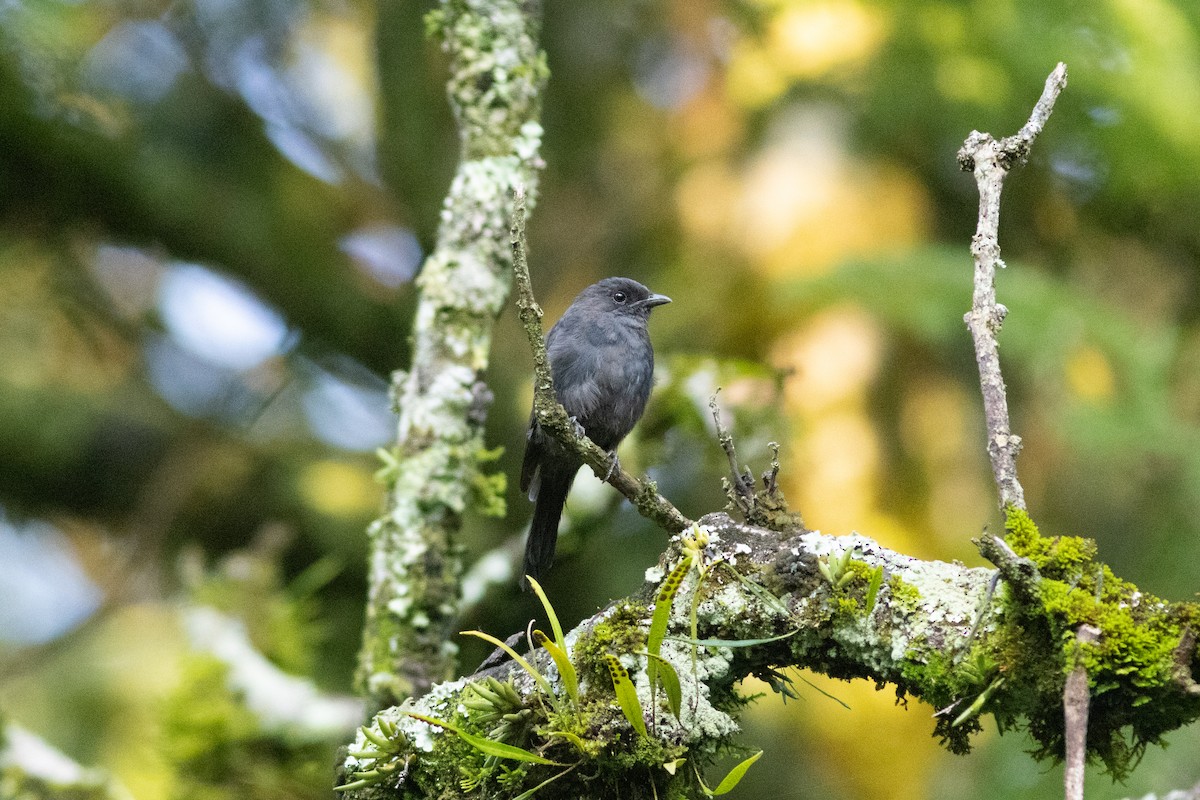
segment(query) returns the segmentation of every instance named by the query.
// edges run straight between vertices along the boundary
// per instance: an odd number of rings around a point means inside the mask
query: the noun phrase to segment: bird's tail
[[[527,541],[520,584],[523,589],[528,589],[526,574],[540,581],[544,573],[553,564],[559,523],[566,499],[574,479],[575,472],[569,469],[547,470],[542,468],[533,517]]]

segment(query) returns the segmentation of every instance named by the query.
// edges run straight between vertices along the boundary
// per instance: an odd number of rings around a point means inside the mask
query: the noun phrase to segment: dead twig
[[[1021,438],[1011,432],[1005,386],[1001,373],[996,338],[1008,310],[996,301],[995,278],[997,268],[1003,268],[998,241],[1000,198],[1004,180],[1012,166],[1024,162],[1034,141],[1052,112],[1055,101],[1067,82],[1066,65],[1060,62],[1046,81],[1045,88],[1029,119],[1016,135],[997,140],[987,133],[972,131],[958,153],[958,162],[963,171],[973,171],[980,194],[978,224],[971,248],[975,266],[972,309],[963,317],[973,338],[981,385],[988,436],[988,451],[998,489],[1001,507],[1025,508],[1023,490],[1017,478],[1016,458],[1021,448]]]

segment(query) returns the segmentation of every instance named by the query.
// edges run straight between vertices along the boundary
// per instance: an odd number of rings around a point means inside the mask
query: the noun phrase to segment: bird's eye
[[[612,297],[615,302],[619,304],[624,304],[627,300],[625,293],[619,291],[614,293]]]

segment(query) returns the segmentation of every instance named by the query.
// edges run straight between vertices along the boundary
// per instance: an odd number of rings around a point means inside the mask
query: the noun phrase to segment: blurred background
[[[1200,5],[1162,0],[1049,3],[1032,0],[669,0],[662,2],[547,2],[543,35],[552,75],[545,97],[544,177],[530,232],[534,283],[552,320],[584,285],[611,274],[632,276],[676,300],[652,318],[660,375],[650,410],[621,453],[691,517],[721,508],[724,465],[706,408],[716,387],[743,459],[764,470],[771,439],[782,444],[783,487],[810,527],[840,535],[855,530],[914,556],[980,564],[969,538],[998,524],[971,344],[961,319],[970,302],[977,191],[953,157],[973,127],[1006,136],[1021,127],[1056,61],[1068,62],[1071,80],[1028,165],[1010,177],[1004,198],[999,296],[1011,312],[1000,343],[1029,508],[1045,532],[1093,536],[1117,573],[1172,601],[1195,596],[1200,554]],[[259,733],[216,660],[182,621],[181,610],[203,605],[241,622],[256,650],[330,694],[348,694],[361,627],[366,525],[382,507],[375,451],[392,436],[387,374],[406,365],[414,276],[432,245],[458,142],[444,95],[445,58],[423,34],[428,3],[337,0],[10,0],[0,3],[0,712],[85,764],[110,768],[137,798],[327,797],[335,736],[291,739]],[[767,751],[736,797],[810,798],[1061,797],[1061,768],[1031,761],[1021,732],[999,737],[989,722],[970,757],[940,751],[927,705],[896,706],[891,692],[803,675],[852,711],[806,686],[786,705],[769,692],[746,714],[746,743]],[[568,623],[633,589],[665,539],[589,475],[579,480],[547,591]],[[510,311],[493,346],[490,445],[505,447],[498,469],[516,476],[530,399],[530,355]],[[1193,785],[1200,777],[1200,731],[1188,729],[1149,751],[1125,786],[1093,773],[1088,796],[1112,798]],[[507,519],[470,519],[463,538],[467,559],[501,575],[531,512],[511,479]],[[508,580],[474,592],[465,625],[505,637],[538,611]],[[464,645],[464,670],[483,654]]]

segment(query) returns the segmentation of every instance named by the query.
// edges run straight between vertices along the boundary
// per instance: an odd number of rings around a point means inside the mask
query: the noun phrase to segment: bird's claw
[[[582,439],[586,436],[586,431],[582,425],[575,416],[570,416],[570,421],[574,427],[574,432],[577,438]]]
[[[608,453],[611,459],[610,464],[604,478],[604,482],[608,482],[614,473],[616,471],[620,469],[620,464],[619,459],[615,450]]]

